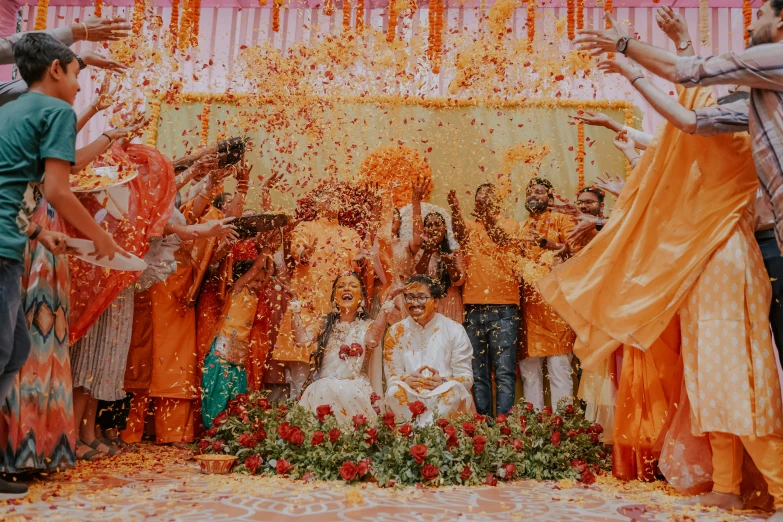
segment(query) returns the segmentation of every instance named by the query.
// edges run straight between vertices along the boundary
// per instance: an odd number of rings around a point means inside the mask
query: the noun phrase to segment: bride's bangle
[[[394,310],[396,307],[395,303],[391,300],[385,301],[381,308],[381,311],[384,312],[388,313]]]

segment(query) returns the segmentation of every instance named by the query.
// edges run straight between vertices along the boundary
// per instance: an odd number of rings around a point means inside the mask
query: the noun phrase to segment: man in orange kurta
[[[128,443],[141,442],[144,430],[144,422],[151,402],[154,398],[156,439],[158,443],[188,443],[194,441],[194,400],[198,395],[196,376],[197,360],[195,299],[217,242],[215,238],[183,242],[176,254],[178,270],[167,279],[136,296],[133,331],[125,378],[125,390],[134,394],[126,429],[120,435]],[[188,224],[223,218],[219,210],[209,206],[203,216],[195,217],[187,206],[184,214]]]
[[[573,394],[573,384],[571,362],[574,339],[574,333],[552,308],[543,301],[534,287],[523,282],[522,293],[524,300],[523,306],[524,336],[521,343],[520,351],[524,358],[519,363],[524,399],[538,409],[544,408],[543,362],[546,358],[550,387],[552,408],[556,408],[561,400],[570,401]],[[546,264],[544,257],[545,249],[558,250],[566,247],[568,236],[574,225],[569,215],[550,212],[549,208],[553,198],[553,186],[547,179],[535,178],[529,182],[526,197],[526,207],[530,215],[522,225],[522,235],[533,241],[526,241],[524,248],[525,263]]]
[[[576,351],[586,368],[595,368],[621,344],[626,345],[617,408],[615,428],[615,471],[650,479],[654,471],[658,440],[664,435],[678,402],[673,399],[684,381],[693,436],[708,436],[712,452],[713,494],[739,497],[743,445],[764,477],[779,513],[783,516],[783,405],[768,324],[770,288],[752,229],[752,209],[757,185],[747,133],[740,133],[708,138],[685,134],[666,123],[636,167],[617,202],[609,225],[582,253],[539,282],[539,292],[573,327],[578,336]],[[681,90],[679,103],[688,110],[713,104],[708,88]],[[674,361],[678,336],[684,367],[682,379]],[[667,440],[675,444],[678,438],[674,427]]]

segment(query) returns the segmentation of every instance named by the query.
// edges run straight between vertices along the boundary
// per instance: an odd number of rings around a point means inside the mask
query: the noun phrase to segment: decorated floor
[[[680,504],[681,498],[663,484],[624,484],[603,476],[596,485],[585,487],[574,483],[534,482],[527,481],[493,487],[471,488],[454,487],[433,490],[410,488],[399,490],[377,488],[373,485],[350,487],[338,483],[294,482],[284,479],[253,477],[241,475],[215,476],[202,475],[187,451],[146,445],[141,452],[106,461],[81,465],[76,470],[43,478],[31,485],[31,494],[27,499],[0,503],[0,520],[11,522],[33,520],[90,522],[150,520],[163,521],[367,521],[489,521],[506,520],[579,522],[602,521],[670,522],[699,521],[755,521],[764,519],[763,514],[750,512],[729,515],[713,510],[694,509]]]

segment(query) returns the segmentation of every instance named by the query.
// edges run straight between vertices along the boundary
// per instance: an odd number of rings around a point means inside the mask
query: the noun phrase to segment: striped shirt
[[[713,57],[679,57],[676,62],[676,81],[688,87],[699,85],[734,84],[752,87],[749,101],[742,100],[731,103],[696,109],[696,134],[710,135],[750,130],[754,160],[761,187],[768,196],[775,219],[775,231],[779,246],[783,249],[783,43],[772,43],[752,47],[740,53],[730,53]]]

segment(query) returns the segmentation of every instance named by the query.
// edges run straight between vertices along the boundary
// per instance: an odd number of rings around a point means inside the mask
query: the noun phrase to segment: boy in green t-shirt
[[[19,73],[29,86],[29,92],[0,108],[0,405],[4,402],[15,375],[26,362],[31,345],[23,307],[21,283],[24,267],[23,255],[28,237],[35,239],[41,232],[41,227],[29,223],[35,205],[34,194],[37,187],[48,202],[61,216],[94,242],[97,256],[112,258],[117,254],[127,255],[97,223],[71,192],[69,181],[71,167],[76,161],[75,141],[77,120],[72,105],[79,90],[78,77],[80,66],[75,53],[47,33],[28,33],[14,44],[14,54]],[[0,481],[0,498],[24,497],[27,489],[24,485]]]

